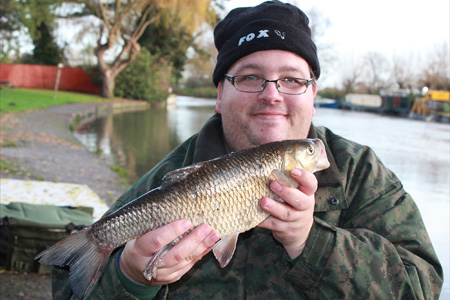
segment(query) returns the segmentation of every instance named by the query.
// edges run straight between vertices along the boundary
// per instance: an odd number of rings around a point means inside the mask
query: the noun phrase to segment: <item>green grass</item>
[[[109,169],[113,170],[116,174],[118,174],[120,178],[124,181],[124,185],[126,186],[130,186],[129,181],[130,174],[129,171],[122,167],[118,165],[113,165],[109,167],[111,168]]]
[[[45,178],[40,176],[35,176],[28,172],[23,169],[17,162],[13,162],[13,161],[0,158],[0,170],[2,174],[13,174],[22,176],[26,178],[30,178],[38,180],[45,180]]]
[[[13,112],[26,111],[34,109],[42,109],[51,106],[73,103],[84,102],[96,102],[107,101],[109,100],[96,95],[62,91],[58,91],[55,99],[53,99],[54,92],[50,90],[30,89],[18,88],[2,88],[0,91],[0,115],[9,112]]]
[[[9,172],[10,171],[16,171],[16,167],[15,169],[14,167],[10,165],[5,162],[0,162],[0,170]]]

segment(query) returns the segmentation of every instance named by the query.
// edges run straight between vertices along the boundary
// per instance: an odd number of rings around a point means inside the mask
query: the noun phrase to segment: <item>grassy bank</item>
[[[25,111],[35,109],[42,109],[47,107],[72,103],[87,102],[97,102],[108,101],[108,100],[97,95],[79,93],[63,91],[58,91],[55,99],[53,100],[54,92],[50,90],[15,88],[2,88],[0,91],[0,115],[9,112],[14,112]]]

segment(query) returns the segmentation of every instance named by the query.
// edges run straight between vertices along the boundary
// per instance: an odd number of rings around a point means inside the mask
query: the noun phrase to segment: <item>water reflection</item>
[[[178,97],[176,109],[155,109],[133,112],[125,112],[118,114],[112,114],[96,120],[92,123],[84,126],[76,132],[76,137],[92,152],[98,153],[100,157],[113,165],[119,165],[130,173],[130,181],[134,182],[149,170],[173,149],[190,136],[199,131],[208,118],[215,112],[215,99],[206,100],[187,97]]]
[[[170,110],[167,112],[168,118],[168,126],[174,129],[174,133],[177,137],[177,139],[180,143],[199,131],[205,122],[211,117],[215,110],[215,99],[200,99],[194,98],[177,96],[177,105],[176,109]]]
[[[450,269],[450,174],[450,128],[448,124],[430,123],[367,113],[318,108],[314,121],[315,125],[325,125],[338,134],[362,144],[368,145],[373,148],[383,163],[396,173],[402,181],[407,192],[411,194],[417,203],[437,253],[444,267],[445,278],[444,287],[441,299],[450,299],[449,273]],[[102,158],[113,164],[117,164],[128,170],[132,176],[132,181],[136,180],[150,169],[174,148],[201,128],[204,123],[214,112],[215,100],[208,100],[185,97],[178,97],[176,108],[171,110],[159,109],[145,111],[121,113],[97,120],[82,132],[78,132],[77,136],[90,151],[99,153]]]

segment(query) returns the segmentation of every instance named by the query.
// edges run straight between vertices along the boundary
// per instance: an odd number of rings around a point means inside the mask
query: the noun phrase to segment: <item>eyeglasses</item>
[[[268,80],[264,78],[252,75],[239,75],[235,76],[226,74],[224,76],[238,91],[252,93],[256,93],[261,92],[265,89],[267,82],[272,82],[276,83],[277,90],[281,93],[293,95],[298,95],[302,94],[306,92],[308,87],[313,81],[314,79],[291,78],[291,77],[277,79],[275,80]]]

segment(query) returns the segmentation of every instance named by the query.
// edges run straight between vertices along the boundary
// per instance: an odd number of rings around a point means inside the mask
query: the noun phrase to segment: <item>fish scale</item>
[[[169,172],[164,178],[165,183],[159,187],[146,193],[123,207],[75,234],[69,236],[36,256],[40,263],[71,266],[69,282],[74,293],[80,300],[89,295],[96,283],[112,251],[128,241],[139,237],[145,233],[177,220],[189,219],[194,227],[205,223],[220,234],[221,240],[214,246],[213,251],[221,267],[225,267],[232,258],[239,234],[253,228],[262,222],[268,215],[259,205],[260,199],[266,196],[276,198],[275,194],[269,189],[269,182],[276,179],[289,186],[293,186],[289,173],[294,168],[303,168],[313,172],[327,168],[329,164],[323,142],[317,139],[293,140],[270,143]],[[149,280],[155,276],[159,261],[184,235],[156,252],[142,273]]]

